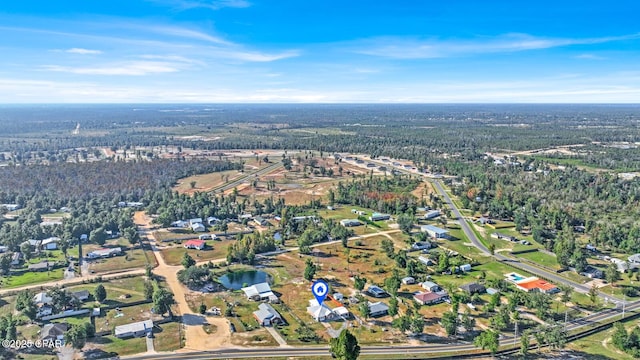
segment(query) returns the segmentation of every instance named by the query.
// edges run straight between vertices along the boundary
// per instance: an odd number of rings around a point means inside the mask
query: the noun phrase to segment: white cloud
[[[120,63],[97,66],[85,67],[76,67],[52,65],[46,65],[42,67],[43,70],[85,75],[124,75],[137,76],[162,73],[168,73],[177,72],[181,70],[177,63],[154,61],[130,61]]]
[[[582,45],[595,44],[634,39],[640,38],[640,34],[635,34],[612,37],[588,38],[549,38],[537,37],[526,34],[513,33],[494,37],[480,37],[469,40],[446,40],[435,38],[427,39],[396,37],[381,37],[352,42],[346,46],[353,52],[367,55],[400,59],[417,59],[440,58],[479,54],[516,52],[530,50],[544,49],[574,45]]]
[[[102,51],[98,50],[94,50],[81,48],[73,48],[65,50],[65,52],[74,54],[87,55],[93,55],[102,54]]]
[[[175,9],[180,11],[192,9],[197,8],[205,8],[213,10],[219,10],[223,8],[246,8],[252,5],[251,3],[245,0],[176,0],[149,0],[156,3],[163,4],[170,6]]]
[[[581,54],[574,57],[577,59],[596,60],[602,60],[607,59],[604,57],[592,54]]]

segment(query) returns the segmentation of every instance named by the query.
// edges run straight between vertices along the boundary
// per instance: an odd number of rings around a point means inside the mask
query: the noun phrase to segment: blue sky
[[[196,102],[200,103],[275,102],[335,102],[398,103],[503,102],[640,103],[640,1],[535,1],[397,0],[393,1],[273,0],[170,0],[50,1],[20,0],[0,4],[0,103],[69,103]]]

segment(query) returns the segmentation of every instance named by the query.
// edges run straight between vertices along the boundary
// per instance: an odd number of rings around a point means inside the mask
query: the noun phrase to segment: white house
[[[411,277],[406,277],[401,280],[402,282],[402,284],[406,285],[415,284],[415,278]]]
[[[122,250],[120,246],[115,248],[105,248],[97,250],[95,250],[87,254],[87,258],[92,259],[114,257],[122,254]]]
[[[203,250],[206,246],[206,242],[203,240],[188,240],[183,244],[184,248],[191,249]]]
[[[39,305],[48,305],[52,303],[52,297],[48,296],[46,292],[41,292],[39,293],[38,293],[33,296],[33,300],[34,304]]]
[[[421,226],[421,232],[426,232],[430,237],[435,238],[446,238],[447,234],[448,234],[448,230],[442,229],[438,227],[431,225],[425,225]]]
[[[153,324],[152,320],[145,320],[139,322],[116,326],[114,331],[114,335],[119,338],[134,337],[140,337],[152,332],[153,328]]]
[[[269,299],[275,296],[270,287],[268,283],[264,282],[260,283],[247,287],[241,289],[249,299],[257,301],[265,299]]]
[[[202,232],[206,231],[206,230],[205,226],[201,223],[194,223],[190,225],[192,230],[195,232]]]
[[[424,219],[427,220],[433,219],[438,217],[441,215],[439,210],[430,210],[426,212],[424,216]]]
[[[40,246],[41,250],[56,250],[58,247],[58,242],[62,240],[61,239],[57,237],[51,237],[41,241]]]
[[[471,267],[472,268],[470,264],[462,264],[464,265],[460,265],[459,268],[462,272],[466,272],[471,271]]]

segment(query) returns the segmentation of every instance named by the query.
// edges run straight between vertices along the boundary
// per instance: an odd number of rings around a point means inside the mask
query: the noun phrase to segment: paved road
[[[590,288],[582,284],[577,283],[556,274],[520,261],[519,260],[496,253],[493,256],[500,261],[507,263],[512,266],[540,276],[555,283],[567,285],[582,293],[588,293]],[[451,209],[455,217],[458,218],[463,231],[472,244],[484,253],[490,255],[490,252],[478,238],[453,202],[451,198],[447,193],[439,181],[433,181],[433,183],[444,198]],[[625,301],[599,291],[600,297],[614,303],[620,304]]]
[[[121,357],[122,359],[141,360],[166,359],[214,359],[247,358],[294,357],[316,357],[329,355],[328,347],[310,347],[273,348],[247,349],[222,349],[206,352],[168,353],[151,355],[145,354]],[[414,346],[362,346],[361,355],[416,355],[428,353],[445,353],[464,352],[478,350],[473,344],[463,343],[455,343],[451,344],[429,344]],[[567,331],[578,330],[583,327],[589,326],[601,321],[606,321],[621,317],[622,309],[610,309],[567,323]],[[519,337],[505,337],[500,340],[501,345],[509,345],[515,342],[519,345]],[[640,301],[635,301],[627,306],[625,310],[628,312],[640,309]]]
[[[438,191],[444,198],[451,209],[456,218],[458,218],[463,231],[472,244],[485,254],[491,255],[489,250],[483,245],[453,202],[451,198],[447,193],[439,180],[434,179],[429,175],[415,171],[411,171],[398,167],[393,167],[397,170],[404,173],[414,175],[420,175],[428,179],[434,184]],[[529,264],[521,262],[517,259],[509,257],[496,253],[493,256],[500,261],[507,263],[512,266],[537,275],[548,280],[559,284],[563,284],[571,287],[581,293],[588,293],[590,288],[582,284],[577,283],[559,275]],[[618,305],[629,302],[599,291],[599,296],[609,302],[612,302]],[[376,160],[369,161],[382,165],[389,166],[389,164],[380,163]]]

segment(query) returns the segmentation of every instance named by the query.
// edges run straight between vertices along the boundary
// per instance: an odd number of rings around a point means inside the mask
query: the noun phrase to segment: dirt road
[[[150,228],[151,219],[141,211],[134,213],[134,220],[140,231],[149,238],[153,253],[159,265],[154,270],[154,274],[164,278],[171,291],[174,295],[179,311],[182,316],[186,342],[183,351],[198,350],[216,350],[216,349],[232,347],[231,340],[231,335],[228,321],[220,317],[214,317],[193,313],[187,304],[185,293],[189,291],[177,280],[177,272],[183,267],[167,265],[156,245],[156,241]],[[203,328],[202,324],[211,324],[218,328],[214,334],[207,334]]]

